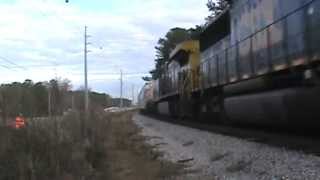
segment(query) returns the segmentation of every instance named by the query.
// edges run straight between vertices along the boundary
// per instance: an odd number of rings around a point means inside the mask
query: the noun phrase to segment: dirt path
[[[161,157],[161,153],[155,151],[155,148],[145,143],[146,138],[140,135],[140,131],[131,119],[133,113],[129,112],[131,113],[113,114],[107,131],[108,139],[106,142],[108,153],[107,151],[108,165],[109,169],[108,170],[109,178],[113,180],[121,180],[125,179],[130,180],[146,180],[169,179],[178,179],[179,173],[181,173],[183,168],[181,165],[175,164],[158,159]]]

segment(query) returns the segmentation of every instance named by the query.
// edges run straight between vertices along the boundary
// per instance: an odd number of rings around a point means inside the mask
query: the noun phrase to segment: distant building
[[[111,101],[112,106],[115,107],[120,107],[120,98],[112,98]],[[123,107],[130,107],[132,105],[132,101],[128,99],[124,98],[122,98]]]

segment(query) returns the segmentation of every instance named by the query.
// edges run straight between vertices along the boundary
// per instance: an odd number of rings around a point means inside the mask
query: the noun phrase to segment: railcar
[[[230,0],[230,6],[210,23],[206,27],[200,36],[200,40],[183,42],[171,53],[170,60],[159,79],[157,98],[151,99],[156,107],[157,112],[183,118],[190,116],[201,119],[220,122],[288,125],[319,124],[320,118],[320,62],[320,0]]]
[[[137,103],[139,108],[145,111],[154,112],[153,110],[154,106],[154,102],[157,97],[155,95],[159,93],[154,92],[158,89],[156,85],[158,81],[154,80],[149,82],[148,82],[143,86],[138,95],[138,103]]]
[[[192,115],[192,98],[191,94],[193,90],[197,89],[199,86],[199,74],[198,70],[200,61],[199,41],[192,40],[186,41],[180,44],[171,52],[170,56],[170,60],[159,79],[159,98],[158,100],[160,105],[158,111],[164,113],[166,112],[175,117],[180,116],[178,117],[188,116]]]

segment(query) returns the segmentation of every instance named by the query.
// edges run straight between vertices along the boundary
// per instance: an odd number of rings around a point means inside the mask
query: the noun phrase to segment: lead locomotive
[[[187,117],[197,119],[205,119],[216,122],[233,123],[246,123],[280,125],[315,125],[320,121],[320,0],[231,0],[228,8],[209,24],[201,34],[199,41],[187,41],[180,44],[171,52],[170,61],[163,69],[160,78],[149,83],[143,88],[139,96],[140,105],[148,111],[182,118]]]

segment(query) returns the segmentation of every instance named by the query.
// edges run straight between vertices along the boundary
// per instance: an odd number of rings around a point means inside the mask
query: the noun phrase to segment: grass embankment
[[[95,111],[91,116],[87,122],[82,121],[84,116],[79,113],[73,112],[61,118],[51,119],[44,119],[30,120],[27,127],[19,130],[4,128],[0,128],[0,179],[7,180],[75,180],[88,179],[92,180],[107,179],[117,180],[128,179],[136,180],[151,179],[164,179],[173,178],[178,175],[182,167],[178,165],[163,161],[158,158],[161,154],[145,143],[145,137],[139,135],[139,130],[136,125],[132,122],[131,118],[134,112],[128,112],[108,114],[101,111]]]

